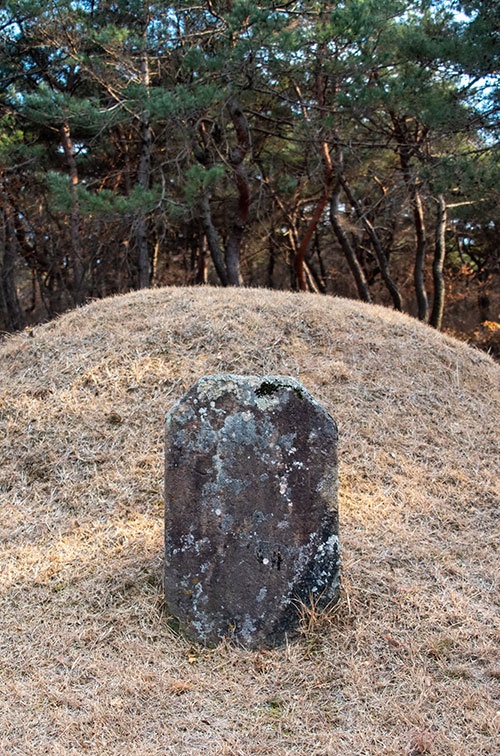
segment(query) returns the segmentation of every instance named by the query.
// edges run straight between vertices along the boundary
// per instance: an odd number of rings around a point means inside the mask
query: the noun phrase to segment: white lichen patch
[[[241,635],[246,642],[251,642],[252,636],[256,629],[255,620],[247,613],[244,617],[240,628],[239,628]]]
[[[255,399],[255,403],[259,410],[263,411],[267,411],[272,408],[276,407],[280,402],[280,396],[276,395],[262,396],[257,396]]]
[[[319,555],[326,554],[331,556],[338,550],[339,546],[339,539],[337,535],[333,534],[326,541],[319,544],[317,548],[317,551]]]
[[[256,597],[256,601],[257,603],[261,603],[265,598],[268,592],[266,587],[261,587]]]

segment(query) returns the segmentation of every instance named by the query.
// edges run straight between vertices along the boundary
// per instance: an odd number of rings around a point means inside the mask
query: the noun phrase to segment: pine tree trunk
[[[226,105],[235,129],[237,140],[237,146],[231,151],[230,161],[234,174],[235,181],[238,192],[238,202],[225,250],[225,260],[228,286],[240,286],[242,282],[240,268],[241,249],[244,233],[249,216],[250,204],[250,190],[244,162],[250,146],[250,139],[247,121],[235,98],[231,97]]]
[[[411,200],[416,234],[416,250],[414,270],[414,283],[417,301],[418,320],[425,321],[428,313],[428,299],[425,286],[425,272],[426,246],[426,234],[423,210],[420,194],[416,186],[412,190]]]
[[[205,192],[200,200],[199,204],[201,215],[201,222],[211,256],[218,276],[223,286],[227,286],[229,282],[226,270],[226,265],[223,252],[218,234],[213,223],[210,206],[209,199]]]
[[[146,214],[143,212],[137,221],[136,230],[137,263],[138,273],[138,288],[141,289],[150,287],[151,270],[148,237],[148,226]],[[138,184],[145,191],[149,190],[150,184],[152,142],[152,133],[149,122],[149,112],[146,108],[141,115],[139,129],[141,144],[138,173]],[[150,82],[148,53],[144,49],[141,53],[141,82],[144,89],[144,94],[147,99]],[[146,44],[146,31],[144,31],[144,44]]]
[[[85,268],[83,258],[80,233],[80,211],[78,197],[78,185],[79,181],[77,165],[75,157],[74,148],[68,123],[64,123],[60,129],[61,142],[68,166],[70,177],[70,190],[71,204],[70,227],[71,240],[73,263],[73,298],[75,305],[79,306],[83,303],[84,297],[84,288]]]
[[[340,184],[338,181],[332,193],[330,204],[330,221],[334,232],[343,251],[354,278],[359,298],[363,301],[371,303],[372,299],[366,278],[356,253],[343,229],[338,217],[338,203],[340,191]]]
[[[444,302],[445,292],[443,274],[445,255],[445,240],[447,216],[447,209],[445,200],[442,194],[438,197],[438,208],[436,226],[435,247],[433,265],[433,278],[434,290],[432,310],[429,321],[430,325],[438,329],[442,327],[442,319],[444,308]]]
[[[324,210],[328,203],[333,179],[333,168],[327,141],[321,142],[321,152],[323,167],[324,189],[311,218],[298,248],[295,265],[296,271],[298,289],[301,291],[307,291],[307,280],[305,266],[306,255],[314,233],[322,216]]]
[[[414,285],[417,303],[417,312],[419,320],[425,321],[428,314],[428,301],[425,284],[426,234],[424,215],[421,197],[418,188],[416,176],[412,175],[411,164],[411,155],[409,139],[405,123],[393,113],[392,118],[397,142],[401,168],[407,190],[413,217],[416,237],[416,244],[414,270]]]
[[[348,199],[353,207],[358,218],[361,222],[369,236],[378,264],[382,278],[392,298],[395,309],[399,311],[403,310],[401,297],[397,287],[389,272],[388,260],[377,233],[373,225],[362,211],[361,207],[351,191],[343,175],[340,179],[340,181]]]
[[[21,330],[25,325],[24,315],[20,305],[14,279],[16,256],[16,239],[14,223],[11,217],[4,210],[4,234],[3,245],[4,249],[0,272],[1,301],[4,312],[6,328],[10,331]]]

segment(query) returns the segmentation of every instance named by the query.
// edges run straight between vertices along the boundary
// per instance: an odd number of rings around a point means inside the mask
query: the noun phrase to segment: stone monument
[[[248,647],[274,646],[298,629],[298,605],[312,601],[319,607],[337,599],[339,591],[339,553],[337,499],[337,429],[334,420],[299,382],[289,377],[218,374],[201,378],[168,413],[166,421],[165,506],[165,589],[167,606],[189,638],[210,646],[227,636]]]

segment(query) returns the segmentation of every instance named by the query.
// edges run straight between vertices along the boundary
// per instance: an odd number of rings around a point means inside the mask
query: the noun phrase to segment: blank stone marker
[[[298,628],[300,603],[323,606],[339,597],[339,553],[337,499],[337,429],[334,420],[296,379],[279,376],[265,377],[218,374],[202,378],[177,403],[166,417],[165,502],[165,587],[167,606],[189,638],[210,646],[227,636],[248,647],[277,645]]]

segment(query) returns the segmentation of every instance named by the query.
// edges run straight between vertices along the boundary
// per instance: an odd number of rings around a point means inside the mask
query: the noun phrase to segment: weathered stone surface
[[[337,502],[337,429],[334,421],[297,380],[279,376],[258,377],[223,374],[204,377],[168,412],[166,423],[165,518],[165,586],[167,605],[188,636],[210,646],[227,635],[249,647],[279,644],[298,624],[297,602],[307,602],[312,595],[320,605],[336,599],[339,589],[339,556]]]

